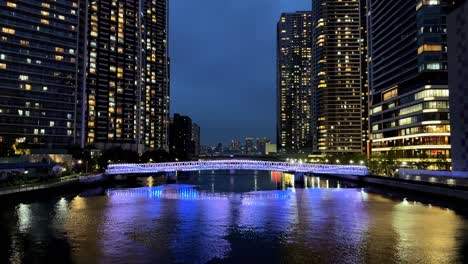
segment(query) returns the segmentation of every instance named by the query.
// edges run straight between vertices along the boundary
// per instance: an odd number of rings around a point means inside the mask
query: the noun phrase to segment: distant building
[[[194,146],[194,155],[196,156],[200,155],[200,127],[198,124],[194,123],[192,123],[192,139]]]
[[[176,113],[170,121],[169,130],[169,141],[170,151],[180,156],[184,156],[188,158],[192,158],[194,154],[194,143],[192,140],[192,121],[190,117],[186,116],[182,116]]]
[[[277,153],[277,145],[270,142],[267,142],[265,146],[265,155],[270,155],[276,153]]]
[[[468,78],[468,1],[450,1],[454,5],[450,6],[451,12],[448,16],[447,24],[448,36],[448,50],[449,74],[450,106],[451,134],[451,147],[452,169],[458,171],[468,171]]]
[[[349,1],[335,0],[312,0],[312,13],[313,49],[312,53],[313,105],[314,151],[326,154],[365,154],[368,136],[367,105],[368,90],[367,77],[366,46],[366,0]],[[401,20],[381,20],[390,25]],[[385,6],[392,1],[380,1],[381,6]],[[400,34],[389,34],[394,37]]]
[[[312,74],[311,70],[312,56],[312,18],[310,12],[301,11],[294,13],[283,13],[277,25],[277,141],[282,152],[295,153],[312,150],[312,114],[311,110],[312,102]]]
[[[214,148],[214,152],[218,154],[220,154],[224,152],[224,149],[222,143],[218,143],[216,147]]]
[[[252,138],[245,138],[244,153],[247,154],[251,154],[255,151],[254,146],[254,139]]]
[[[256,150],[258,154],[265,155],[266,149],[266,144],[270,142],[268,139],[264,138],[257,138],[256,141]]]
[[[77,63],[79,57],[78,50],[78,42],[79,9],[76,1],[39,1],[18,0],[14,1],[1,1],[0,6],[1,11],[0,22],[0,142],[20,142],[32,148],[55,149],[65,149],[69,144],[78,143],[75,138],[76,130],[77,106],[76,99],[78,86]]]
[[[368,13],[369,35],[368,33],[369,47],[370,106],[371,150],[373,156],[377,156],[392,153],[402,162],[417,162],[425,160],[450,159],[450,134],[448,78],[446,18],[447,14],[448,0],[422,1],[394,0],[390,1],[370,0]]]
[[[241,147],[241,143],[237,140],[232,140],[230,143],[229,148],[229,152],[234,153],[240,153],[242,149]]]

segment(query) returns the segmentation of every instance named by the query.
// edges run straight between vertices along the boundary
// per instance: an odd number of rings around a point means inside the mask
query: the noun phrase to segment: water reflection
[[[225,262],[298,263],[463,263],[467,258],[468,220],[452,210],[407,199],[396,201],[360,188],[345,188],[351,186],[330,179],[306,176],[303,183],[296,182],[294,177],[279,173],[241,173],[229,171],[220,175],[210,172],[196,174],[178,175],[178,184],[158,185],[160,178],[153,176],[151,181],[145,181],[146,187],[110,189],[102,196],[84,197],[80,196],[60,197],[32,203],[21,203],[1,208],[0,249],[0,263],[22,263],[26,262],[47,263],[60,259],[62,263],[165,263],[169,262],[188,263]]]

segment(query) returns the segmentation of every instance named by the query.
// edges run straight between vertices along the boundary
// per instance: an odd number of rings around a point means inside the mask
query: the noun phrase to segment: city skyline
[[[176,1],[170,3],[170,28],[171,88],[171,114],[178,113],[189,116],[198,123],[203,130],[200,142],[205,145],[214,145],[221,141],[225,145],[234,138],[259,137],[267,137],[276,142],[276,25],[282,13],[311,9],[311,1],[307,0],[282,2],[265,0],[255,1],[245,1],[240,6],[238,1],[229,0],[227,1],[209,1],[200,6],[198,2]],[[250,61],[255,55],[255,61]],[[230,32],[228,34],[219,30]],[[212,77],[218,74],[218,78]]]

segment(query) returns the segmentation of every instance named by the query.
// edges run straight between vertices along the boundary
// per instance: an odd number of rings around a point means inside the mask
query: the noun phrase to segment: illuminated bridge
[[[328,174],[329,175],[343,175],[364,176],[368,174],[368,170],[366,166],[344,165],[312,164],[306,164],[283,162],[260,161],[248,160],[214,160],[212,161],[199,161],[181,162],[159,163],[133,164],[115,164],[109,165],[106,171],[108,175],[143,174],[165,172],[188,171],[217,170],[252,170],[277,171],[295,173]]]

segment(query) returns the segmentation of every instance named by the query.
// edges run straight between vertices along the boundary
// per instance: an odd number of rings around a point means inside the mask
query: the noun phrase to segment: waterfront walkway
[[[74,184],[89,183],[96,182],[100,181],[104,179],[104,174],[97,174],[99,175],[80,176],[72,178],[61,178],[53,181],[41,183],[31,184],[27,184],[2,188],[0,188],[0,196],[12,194],[28,192],[47,189],[55,188]]]

